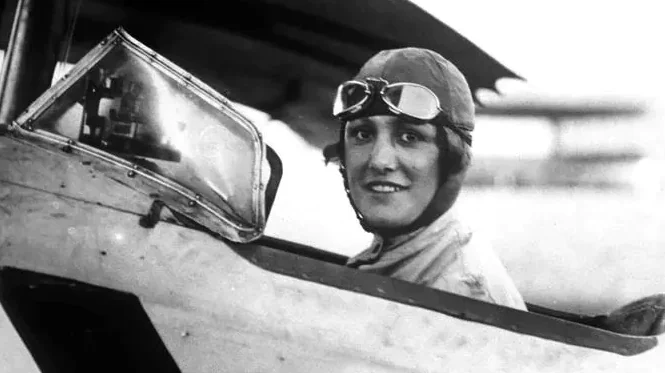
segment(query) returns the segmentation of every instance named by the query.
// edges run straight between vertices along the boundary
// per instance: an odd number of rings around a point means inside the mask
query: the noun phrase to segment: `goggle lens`
[[[438,97],[429,89],[421,85],[412,83],[397,83],[386,85],[384,84],[382,88],[372,86],[364,82],[356,81],[350,81],[344,83],[338,87],[337,94],[333,106],[333,115],[340,116],[356,113],[364,109],[372,94],[372,90],[380,90],[381,98],[395,114],[402,114],[420,120],[430,120],[436,117],[440,111]]]
[[[333,106],[333,115],[336,116],[346,112],[353,112],[361,109],[363,104],[368,101],[370,94],[369,87],[363,83],[351,81],[340,85]]]
[[[383,89],[382,98],[391,108],[399,113],[423,120],[431,120],[439,113],[439,101],[435,94],[427,88],[422,86],[409,83],[396,83],[387,86]]]

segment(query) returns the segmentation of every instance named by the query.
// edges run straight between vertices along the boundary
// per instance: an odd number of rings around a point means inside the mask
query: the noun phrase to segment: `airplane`
[[[7,372],[112,371],[346,371],[562,371],[567,370],[604,371],[608,369],[654,371],[662,360],[657,337],[602,329],[598,317],[568,314],[530,304],[530,312],[519,311],[344,267],[345,256],[262,235],[280,186],[282,165],[278,154],[265,143],[259,130],[234,107],[231,100],[196,75],[153,49],[123,29],[115,29],[90,49],[64,78],[48,89],[50,78],[34,73],[53,68],[53,60],[31,58],[40,48],[25,49],[26,38],[49,43],[24,30],[50,29],[50,24],[36,23],[27,10],[45,7],[47,2],[18,2],[16,19],[3,72],[3,92],[1,110],[8,125],[0,139],[1,171],[0,300],[0,367]],[[359,15],[382,14],[380,6],[397,6],[391,11],[408,10],[415,16],[403,18],[437,25],[434,20],[407,2],[364,2],[357,8]],[[300,15],[334,10],[347,15],[332,2],[322,1],[329,8],[320,11],[302,1]],[[291,11],[294,3],[252,3],[260,9]],[[93,2],[112,20],[114,8],[105,2]],[[28,99],[42,85],[44,91]],[[170,32],[160,28],[156,37]]]

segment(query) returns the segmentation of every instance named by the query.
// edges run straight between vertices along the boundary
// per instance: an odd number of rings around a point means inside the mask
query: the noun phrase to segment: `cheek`
[[[346,177],[351,198],[356,205],[356,207],[360,209],[363,214],[367,213],[366,208],[368,207],[367,202],[364,197],[366,197],[366,191],[362,188],[362,183],[366,178],[368,170],[368,156],[358,149],[354,149],[345,151],[345,161]]]
[[[344,158],[344,163],[346,170],[346,175],[349,182],[357,180],[365,166],[367,162],[367,157],[361,152],[357,150],[345,151]]]
[[[412,180],[416,182],[421,186],[427,186],[437,188],[439,184],[440,171],[439,168],[439,154],[438,149],[433,149],[427,152],[423,152],[417,156],[413,156],[409,158],[410,162],[404,162],[404,170]]]
[[[356,204],[359,202],[359,198],[363,195],[364,191],[361,184],[362,184],[363,176],[361,171],[359,167],[353,168],[346,168],[346,175],[349,191],[353,200]]]

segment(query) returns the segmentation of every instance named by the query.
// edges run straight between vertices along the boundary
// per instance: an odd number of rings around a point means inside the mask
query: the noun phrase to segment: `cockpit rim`
[[[548,311],[559,312],[542,307],[528,304],[529,310],[525,311],[485,302],[426,286],[362,271],[344,266],[345,256],[290,241],[264,235],[261,239],[245,244],[229,244],[231,248],[253,264],[265,270],[303,280],[334,287],[342,290],[355,292],[429,310],[463,320],[481,323],[486,325],[579,347],[588,348],[626,356],[638,355],[657,346],[659,341],[656,336],[637,336],[622,334],[567,320],[548,314]]]

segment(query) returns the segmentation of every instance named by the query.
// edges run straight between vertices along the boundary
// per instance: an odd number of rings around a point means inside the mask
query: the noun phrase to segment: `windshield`
[[[46,92],[17,122],[21,125],[28,123],[32,128],[60,135],[121,158],[172,181],[196,193],[196,200],[209,202],[222,210],[229,223],[241,227],[262,230],[265,222],[263,207],[262,176],[264,162],[264,146],[257,129],[234,109],[226,99],[180,69],[132,39],[122,31],[116,31],[111,38],[103,42],[72,69],[71,74]]]

